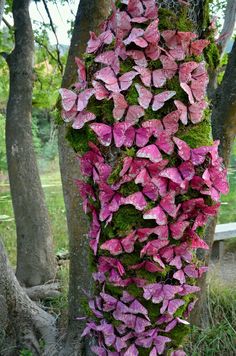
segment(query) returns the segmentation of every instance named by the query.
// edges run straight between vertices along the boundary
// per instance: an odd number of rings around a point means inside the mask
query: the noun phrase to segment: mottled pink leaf
[[[165,91],[161,93],[154,96],[154,98],[152,106],[152,110],[155,111],[156,111],[163,107],[166,101],[170,100],[176,93],[175,91]]]
[[[152,144],[147,146],[146,146],[143,148],[142,148],[137,151],[137,157],[142,158],[146,158],[150,159],[150,161],[158,163],[159,162],[162,160],[162,156],[156,145]]]
[[[179,221],[181,222],[177,222],[170,224],[170,229],[172,234],[172,238],[178,240],[183,236],[184,232],[186,229],[190,224],[188,221]]]
[[[125,205],[129,205],[129,204],[134,206],[137,210],[143,211],[144,209],[147,205],[147,203],[145,199],[143,194],[141,192],[137,192],[130,195],[129,196],[122,199],[121,204]]]
[[[96,116],[92,113],[86,111],[82,111],[76,116],[72,125],[73,128],[76,129],[81,129],[85,124],[86,123],[95,120]]]
[[[184,141],[176,137],[174,137],[173,140],[177,146],[178,148],[178,154],[184,161],[188,161],[190,159],[191,155],[191,150],[188,144]]]
[[[92,123],[94,124],[90,124],[91,129],[95,132],[97,136],[100,143],[105,146],[109,146],[111,144],[112,138],[112,128],[108,125],[100,123]]]
[[[62,98],[62,106],[65,111],[70,111],[72,109],[76,102],[77,98],[77,94],[70,90],[68,89],[62,88],[58,90]]]
[[[154,219],[158,225],[166,225],[167,223],[167,219],[166,215],[160,206],[158,206],[146,212],[143,216],[144,219],[147,220]]]
[[[149,90],[142,86],[138,84],[135,84],[135,87],[139,95],[138,101],[141,107],[144,107],[142,108],[147,109],[149,106],[153,97],[152,93]]]

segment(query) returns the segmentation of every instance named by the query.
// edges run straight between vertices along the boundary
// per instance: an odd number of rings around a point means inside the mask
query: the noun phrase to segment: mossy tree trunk
[[[42,284],[54,278],[56,269],[53,247],[52,235],[48,213],[38,171],[35,152],[33,146],[31,120],[32,105],[33,71],[34,41],[29,11],[30,0],[14,0],[13,5],[15,47],[11,54],[7,57],[10,73],[10,89],[9,98],[7,106],[6,125],[6,146],[9,178],[17,232],[17,269],[16,274],[19,281],[26,286],[32,286]]]
[[[92,287],[92,283],[91,274],[89,270],[88,241],[87,242],[88,224],[87,219],[82,208],[82,203],[74,180],[81,178],[79,171],[79,166],[75,153],[65,138],[67,134],[65,125],[60,125],[58,131],[58,138],[60,165],[67,220],[69,240],[70,264],[70,272],[68,302],[69,302],[68,323],[67,341],[65,347],[62,351],[62,355],[81,355],[80,336],[84,327],[84,322],[75,319],[79,316],[84,316],[85,314],[83,301],[87,299],[86,293],[91,293]],[[84,53],[89,36],[89,31],[96,31],[103,20],[108,16],[110,9],[110,0],[81,0],[77,12],[70,46],[68,58],[62,82],[62,88],[68,88],[77,81],[77,69],[74,58],[80,56]]]

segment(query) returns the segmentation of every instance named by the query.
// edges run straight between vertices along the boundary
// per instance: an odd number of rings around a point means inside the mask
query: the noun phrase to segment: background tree
[[[13,8],[15,47],[11,54],[7,57],[10,73],[10,87],[9,100],[7,105],[6,126],[6,144],[8,168],[9,177],[17,231],[17,267],[16,274],[19,281],[24,285],[29,286],[42,284],[55,277],[55,260],[53,254],[53,246],[51,229],[43,191],[41,185],[33,146],[31,125],[33,74],[34,39],[28,10],[29,4],[29,0],[21,0],[19,1],[13,1]]]

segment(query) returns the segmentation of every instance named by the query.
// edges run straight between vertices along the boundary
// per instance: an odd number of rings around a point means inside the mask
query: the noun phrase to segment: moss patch
[[[211,124],[209,119],[206,119],[197,125],[193,125],[193,124],[187,126],[180,129],[176,136],[183,140],[192,148],[196,148],[202,146],[212,145],[213,141],[212,136]]]
[[[93,131],[90,129],[88,125],[85,125],[82,129],[78,130],[73,129],[72,127],[68,127],[67,131],[66,138],[69,142],[71,146],[75,151],[76,152],[82,154],[86,153],[89,149],[88,142],[92,142],[96,144],[98,143],[97,138]]]
[[[192,21],[188,19],[188,9],[185,8],[187,7],[182,7],[178,14],[177,14],[170,10],[161,8],[159,10],[159,29],[160,31],[167,30],[174,30],[178,29],[180,31],[193,31],[194,27]]]

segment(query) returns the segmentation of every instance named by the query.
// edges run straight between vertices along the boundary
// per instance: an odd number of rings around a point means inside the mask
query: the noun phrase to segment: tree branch
[[[1,22],[3,17],[5,2],[5,0],[0,0],[0,24],[1,26]]]
[[[235,25],[236,17],[236,1],[234,0],[228,0],[227,3],[226,10],[225,8],[224,22],[223,29],[222,29],[218,43],[220,44],[221,48],[221,54],[223,55],[224,52],[228,41],[231,37],[233,33]]]
[[[56,30],[54,26],[53,22],[49,9],[45,0],[42,0],[49,20],[50,26],[54,35],[56,40],[56,44],[57,60],[60,72],[63,73],[63,65],[61,61],[59,45],[59,41],[57,35]]]

